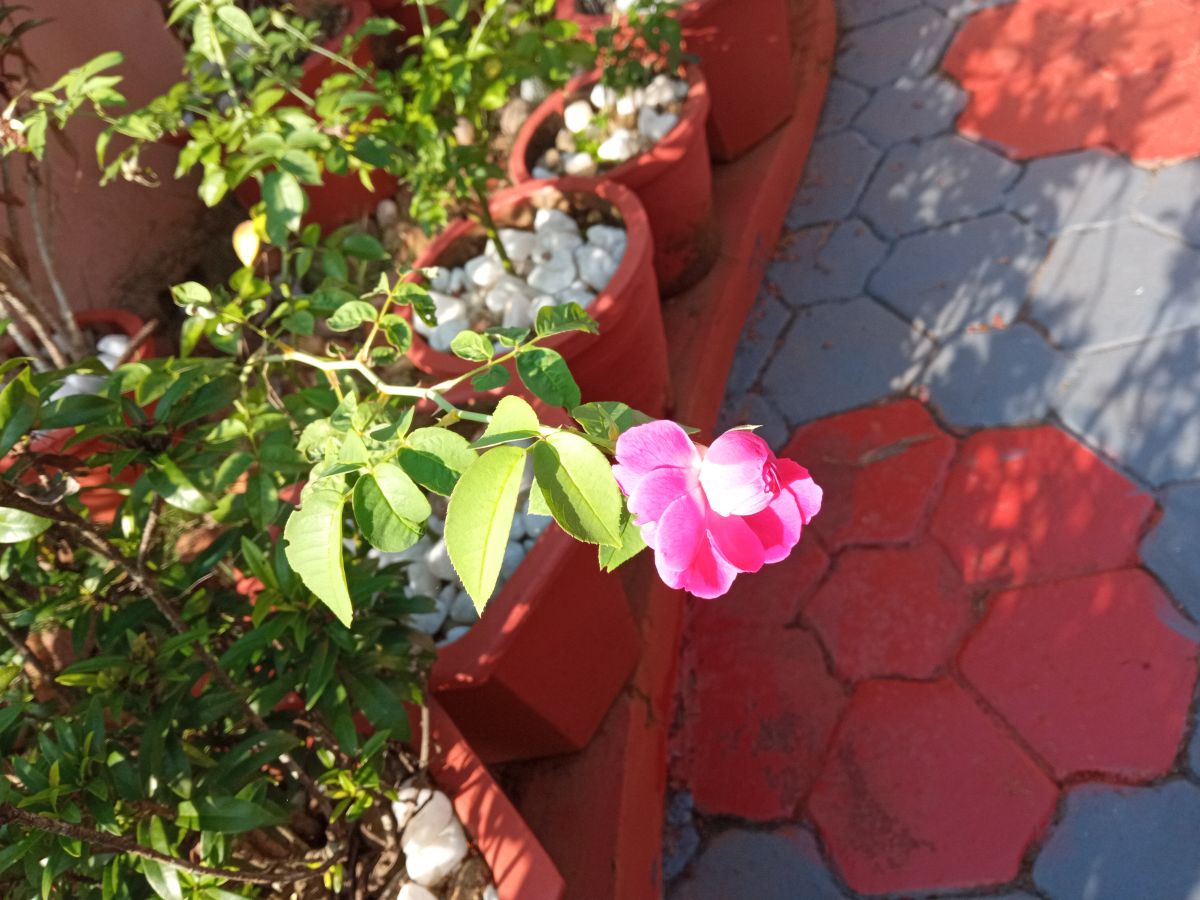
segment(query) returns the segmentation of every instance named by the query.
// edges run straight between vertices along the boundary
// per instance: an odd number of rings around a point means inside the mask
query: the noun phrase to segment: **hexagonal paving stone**
[[[1200,358],[1200,332],[1193,330],[1079,356],[1070,367],[1054,404],[1064,423],[1154,485],[1200,478],[1200,369],[1195,362]]]
[[[1057,428],[1047,426],[1038,428],[989,430],[974,434],[962,447],[932,520],[931,533],[942,543],[968,584],[1016,585],[1117,568],[1134,562],[1140,533],[1153,507],[1153,499],[1107,465],[1091,451]],[[1097,498],[1103,498],[1103,515],[1097,514]]]
[[[1196,680],[1197,629],[1176,611],[1157,583],[1139,569],[1128,569],[1011,590],[991,597],[981,628],[968,640],[961,657],[963,675],[1051,766],[1059,779],[1096,772],[1128,779],[1151,779],[1169,771],[1183,733]]]
[[[915,539],[938,495],[955,450],[955,442],[939,428],[924,408],[914,400],[902,400],[825,419],[798,429],[782,453],[805,464],[825,492],[822,511],[811,524],[827,546],[835,550],[854,543],[865,544],[904,543]]]
[[[933,359],[924,375],[924,383],[929,387],[930,398],[948,422],[965,427],[982,427],[1039,421],[1044,418],[1063,374],[1064,364],[1060,356],[1027,324],[1018,322],[1004,329],[989,329],[960,335],[947,342]]]
[[[881,154],[860,135],[846,130],[814,141],[805,169],[804,179],[793,199],[786,217],[786,226],[791,229],[798,229],[809,225],[844,219],[853,210],[863,189]]]
[[[854,128],[864,134],[878,147],[886,148],[900,141],[932,136],[953,128],[955,118],[966,103],[966,96],[956,85],[940,77],[932,76],[918,80],[904,80],[877,90],[870,100],[854,120]]]
[[[789,310],[764,289],[759,294],[754,306],[747,316],[737,345],[726,388],[727,392],[736,395],[749,389],[756,381],[760,372],[774,352],[776,342],[790,320]]]
[[[920,0],[840,0],[837,4],[839,24],[842,28],[851,29],[895,15],[920,5]]]
[[[863,195],[858,211],[886,236],[896,237],[956,221],[975,217],[1000,208],[1004,191],[1021,173],[1017,166],[983,147],[953,135],[945,135],[930,140],[896,146],[887,153]]]
[[[1151,223],[1158,228],[1167,230],[1193,245],[1200,246],[1200,210],[1196,209],[1195,198],[1200,192],[1200,159],[1193,159],[1175,165],[1164,167],[1156,172],[1145,191],[1136,202],[1135,211],[1138,218]]]
[[[1200,273],[1200,250],[1131,222],[1122,222],[1107,228],[1067,233],[1056,242],[1031,291],[1030,314],[1047,328],[1055,344],[1068,349],[1101,348],[1200,325],[1200,303],[1196,302]]]
[[[770,831],[752,831],[734,828],[722,832],[712,839],[685,879],[667,891],[668,900],[729,900],[733,898],[753,898],[757,900],[844,900],[845,895],[840,891],[823,862],[812,834],[798,827],[786,827]]]
[[[1047,250],[1047,241],[1009,214],[997,213],[972,221],[948,226],[900,240],[888,259],[869,281],[869,291],[940,338],[964,330],[974,324],[1006,325],[1015,318],[1025,299],[1031,279]]]
[[[1065,816],[1052,832],[1034,865],[1034,883],[1051,900],[1130,900],[1134,898],[1195,898],[1198,881],[1196,849],[1200,844],[1200,787],[1178,780],[1147,788],[1126,788],[1086,784],[1074,788],[1066,795]]]
[[[953,32],[953,27],[945,17],[928,8],[917,8],[898,16],[857,29],[844,37],[836,64],[836,71],[841,76],[868,87],[881,87],[905,77],[919,78],[931,72],[938,63]]]
[[[846,80],[836,77],[830,79],[817,136],[822,136],[844,130],[870,99],[870,93],[865,89]]]
[[[966,889],[1010,882],[1017,874],[1024,851],[1049,821],[1058,790],[1029,757],[951,680],[926,683],[871,681],[858,687],[808,805],[834,862],[852,888],[863,893],[926,893],[941,889]]]
[[[849,409],[910,386],[932,346],[923,335],[867,297],[846,302],[800,309],[761,381],[770,402],[793,424]]]
[[[1114,154],[1100,150],[1088,150],[1032,160],[1005,200],[1007,209],[1030,221],[1043,234],[1056,235],[1069,229],[1107,224],[1130,217],[1135,200],[1144,192],[1151,180],[1151,173]]]
[[[856,219],[816,226],[785,234],[782,238],[767,271],[767,279],[778,286],[781,298],[795,308],[833,300],[845,300],[862,295],[867,278],[886,255],[887,246],[875,236],[865,223]]]
[[[695,678],[684,684],[683,758],[679,765],[693,793],[696,809],[706,814],[735,816],[762,821],[792,817],[808,792],[815,777],[831,733],[847,701],[841,687],[826,671],[823,656],[815,638],[805,631],[772,627],[702,635],[695,640]]]
[[[1163,581],[1174,597],[1196,620],[1200,622],[1200,555],[1196,551],[1197,535],[1200,535],[1200,482],[1172,486],[1159,498],[1164,510],[1163,516],[1141,545],[1141,555],[1148,568]]]
[[[929,540],[914,547],[851,549],[840,554],[833,573],[804,609],[804,618],[813,626],[832,655],[835,671],[845,679],[856,681],[874,677],[932,678],[944,670],[973,617],[968,592],[942,550]]]

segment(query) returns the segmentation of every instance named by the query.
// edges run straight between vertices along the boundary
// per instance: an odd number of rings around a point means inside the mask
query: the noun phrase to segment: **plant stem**
[[[270,885],[282,882],[292,883],[320,876],[335,860],[328,860],[319,867],[294,871],[271,871],[253,872],[211,867],[192,863],[185,859],[160,852],[122,836],[103,833],[87,827],[70,823],[20,809],[10,804],[2,804],[0,808],[0,823],[10,823],[79,841],[95,847],[135,856],[197,875],[216,877],[249,884]]]
[[[62,331],[75,358],[82,358],[87,352],[82,333],[77,324],[67,296],[58,277],[44,229],[40,210],[39,191],[37,176],[29,171],[26,180],[29,192],[29,211],[37,252],[46,274],[62,320],[55,323]]]
[[[498,255],[506,271],[510,274],[515,274],[515,269],[500,238],[497,226],[491,212],[484,186],[476,180],[472,186],[478,200],[480,221],[484,228],[487,235],[492,241]]]
[[[35,360],[37,359],[37,351],[32,341],[25,332],[24,327],[9,310],[8,306],[4,302],[4,298],[11,295],[6,286],[0,281],[0,316],[11,319],[7,333],[11,335],[22,354]]]
[[[13,311],[22,322],[27,325],[41,344],[43,353],[55,368],[65,368],[69,363],[41,321],[17,295],[5,289],[0,289],[0,305]],[[35,359],[37,354],[31,354]]]

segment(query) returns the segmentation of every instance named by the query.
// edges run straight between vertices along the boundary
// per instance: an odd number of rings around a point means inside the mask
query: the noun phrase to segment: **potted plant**
[[[678,22],[658,7],[632,10],[621,24],[597,30],[594,36],[600,51],[600,68],[547,98],[522,126],[509,159],[510,176],[519,184],[536,177],[551,177],[577,172],[604,177],[628,186],[644,204],[654,237],[654,266],[664,297],[677,293],[702,278],[716,260],[716,233],[712,216],[712,185],[705,125],[710,105],[704,76],[694,67],[685,70]]]
[[[697,0],[653,0],[657,6],[675,9],[683,30],[684,46],[696,59],[705,77],[712,101],[708,124],[708,140],[714,159],[731,162],[766,137],[791,116],[795,103],[796,91],[788,10],[785,0]],[[623,0],[557,0],[556,15],[576,23],[588,34],[609,26],[635,4]]]

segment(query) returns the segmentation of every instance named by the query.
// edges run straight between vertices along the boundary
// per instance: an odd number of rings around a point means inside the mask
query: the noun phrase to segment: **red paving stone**
[[[979,432],[966,441],[946,484],[945,492],[933,516],[931,531],[947,550],[968,584],[1011,586],[1118,568],[1135,562],[1139,537],[1153,506],[1153,500],[1082,445],[1058,429],[1049,426],[1029,429],[998,429]]]
[[[1172,765],[1185,725],[1196,679],[1197,630],[1177,612],[1156,582],[1142,570],[1130,569],[1008,591],[991,598],[985,619],[960,657],[964,676],[1052,767],[1059,779],[1090,771],[1128,779],[1148,779],[1164,774]]]
[[[693,649],[696,670],[684,683],[684,702],[688,711],[684,726],[682,771],[692,790],[696,808],[705,813],[731,815],[759,821],[792,818],[816,777],[828,740],[847,700],[841,686],[827,673],[821,650],[812,634],[796,629],[770,628],[706,634]]]
[[[902,400],[821,420],[798,429],[781,455],[802,460],[824,491],[824,505],[813,526],[831,552],[851,544],[906,543],[917,536],[954,453],[954,440],[939,428],[925,408],[915,400]]]
[[[1090,147],[1107,146],[1141,161],[1175,160],[1200,154],[1200,93],[1194,89],[1200,52],[1200,8],[1186,0],[1024,0],[1020,3],[980,11],[967,22],[946,54],[943,68],[966,88],[971,99],[958,120],[961,133],[997,143],[1020,159]]]
[[[835,739],[835,743],[808,805],[832,858],[850,887],[868,894],[970,888],[1011,881],[1018,873],[1023,853],[1050,820],[1058,795],[1055,785],[1019,747],[951,680],[923,683],[872,681],[859,686]]]
[[[839,556],[836,569],[804,610],[804,619],[813,625],[831,654],[836,672],[845,679],[856,681],[874,677],[899,676],[928,679],[939,673],[953,655],[973,616],[967,590],[942,550],[930,540],[911,548],[849,549]]]

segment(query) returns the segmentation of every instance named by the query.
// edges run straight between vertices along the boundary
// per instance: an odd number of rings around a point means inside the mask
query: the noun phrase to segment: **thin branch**
[[[124,351],[117,360],[117,367],[130,361],[140,348],[151,336],[158,326],[158,320],[152,318],[143,325],[130,339]]]
[[[70,303],[58,277],[42,221],[39,198],[39,190],[37,178],[33,173],[29,173],[26,179],[29,192],[29,211],[37,252],[46,274],[62,320],[56,324],[62,329],[76,358],[80,358],[87,353],[82,333],[77,324]]]
[[[0,316],[11,319],[7,332],[13,339],[22,354],[33,359],[37,359],[37,350],[32,340],[25,332],[25,327],[10,310],[3,299],[11,294],[6,285],[0,282]]]
[[[135,856],[197,875],[216,877],[249,884],[270,885],[284,882],[293,883],[318,877],[336,861],[336,857],[326,861],[318,867],[287,871],[269,870],[254,872],[212,867],[193,863],[185,859],[160,852],[122,836],[108,834],[17,808],[10,804],[2,804],[0,808],[0,823],[13,823],[25,828],[33,829],[79,841],[95,847]]]
[[[146,523],[140,541],[136,563],[139,571],[146,575],[146,558],[149,552],[158,525],[162,504],[162,497],[156,495],[151,504]]]
[[[41,321],[17,295],[3,289],[0,293],[0,301],[27,325],[41,344],[43,354],[49,358],[51,365],[57,368],[65,368],[69,363]]]

